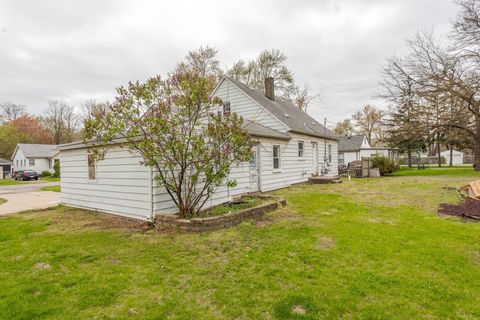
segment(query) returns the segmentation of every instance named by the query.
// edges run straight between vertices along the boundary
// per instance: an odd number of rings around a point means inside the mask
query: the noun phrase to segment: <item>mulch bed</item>
[[[480,221],[480,201],[471,199],[466,197],[461,204],[441,204],[439,208],[439,214],[443,215],[452,216],[457,216]]]

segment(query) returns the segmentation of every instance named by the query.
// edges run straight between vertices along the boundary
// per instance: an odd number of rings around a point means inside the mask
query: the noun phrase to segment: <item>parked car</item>
[[[31,170],[23,170],[21,171],[17,171],[15,174],[14,179],[17,180],[23,181],[28,180],[38,180],[39,175],[35,171]]]

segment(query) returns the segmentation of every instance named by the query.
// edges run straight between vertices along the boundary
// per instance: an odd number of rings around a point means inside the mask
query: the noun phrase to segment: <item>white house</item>
[[[59,160],[59,152],[57,145],[37,144],[17,144],[12,156],[12,168],[13,172],[21,170],[33,170],[40,174],[44,171],[47,170],[53,173],[54,172],[53,168],[54,162]]]
[[[395,160],[398,158],[399,153],[399,149],[395,148],[383,147],[371,147],[366,136],[364,135],[357,135],[353,136],[340,137],[338,141],[338,164],[347,164],[353,161],[357,160],[361,160],[362,157],[371,157],[376,155],[388,157],[389,158]]]
[[[249,192],[268,191],[290,186],[296,183],[306,182],[313,175],[337,176],[337,141],[333,133],[325,128],[321,124],[291,103],[275,96],[273,90],[273,79],[267,79],[269,91],[265,94],[227,77],[223,77],[211,95],[224,100],[224,112],[234,112],[244,117],[246,127],[257,142],[252,151],[251,162],[232,167],[229,179],[238,181],[235,188],[221,187],[206,205],[208,207],[228,201],[235,197]],[[142,220],[152,221],[157,213],[176,213],[176,207],[164,189],[155,185],[153,169],[139,164],[140,156],[131,150],[118,147],[109,150],[103,160],[96,162],[89,155],[85,143],[79,142],[60,146],[60,157],[62,165],[61,186],[62,203],[66,205],[115,214]]]
[[[454,150],[452,150],[452,155],[449,149],[444,151],[439,154],[444,157],[446,159],[446,163],[449,164],[450,162],[450,156],[452,156],[452,165],[463,165],[464,161],[464,153],[460,151]]]

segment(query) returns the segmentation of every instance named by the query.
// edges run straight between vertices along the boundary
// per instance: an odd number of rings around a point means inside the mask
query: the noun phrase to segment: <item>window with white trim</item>
[[[88,154],[87,162],[88,168],[88,179],[91,180],[95,180],[96,178],[96,166],[95,159],[93,154]]]
[[[281,164],[280,159],[280,146],[278,145],[273,145],[273,168],[275,169],[279,169]]]
[[[330,164],[332,161],[332,145],[328,145],[328,160]]]
[[[304,143],[303,141],[299,141],[298,144],[298,156],[299,158],[303,158],[304,154]]]
[[[35,159],[29,159],[29,166],[35,166]]]

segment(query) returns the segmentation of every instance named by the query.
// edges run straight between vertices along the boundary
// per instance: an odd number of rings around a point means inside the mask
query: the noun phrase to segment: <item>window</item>
[[[96,178],[96,168],[95,159],[93,154],[90,154],[89,153],[87,163],[88,161],[88,179],[91,180],[95,180]]]
[[[332,145],[328,145],[328,162],[331,163],[332,161]]]
[[[225,102],[223,106],[223,114],[225,115],[229,115],[231,111],[231,109],[230,102]]]
[[[253,151],[250,159],[250,167],[251,169],[255,169],[256,167],[256,151]]]
[[[29,159],[29,166],[35,166],[35,159]]]
[[[273,168],[275,169],[279,169],[280,167],[280,146],[278,145],[274,145],[273,148]]]
[[[303,158],[304,154],[304,143],[303,141],[299,141],[298,144],[298,156],[299,158]]]
[[[17,158],[16,162],[16,166],[18,169],[19,165],[19,162]]]
[[[338,164],[344,164],[344,155],[343,153],[339,153],[338,156]]]

